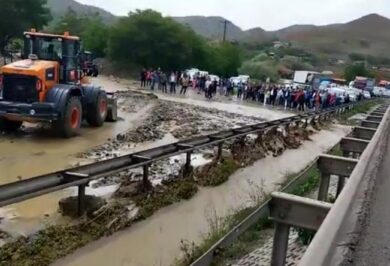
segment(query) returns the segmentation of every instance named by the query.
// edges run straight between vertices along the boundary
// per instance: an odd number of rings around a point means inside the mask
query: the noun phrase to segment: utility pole
[[[223,23],[224,23],[224,26],[223,39],[224,44],[226,42],[227,28],[228,21],[225,19]]]

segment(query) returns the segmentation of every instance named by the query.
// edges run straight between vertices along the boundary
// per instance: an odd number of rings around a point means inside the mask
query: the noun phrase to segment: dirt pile
[[[234,160],[238,161],[243,166],[252,165],[254,162],[263,158],[266,156],[267,152],[263,144],[263,140],[262,135],[259,135],[254,138],[248,137],[244,138],[240,138],[234,141],[231,145],[230,150],[232,154]]]
[[[115,138],[109,140],[105,144],[78,155],[82,158],[93,158],[97,159],[104,158],[111,158],[116,156],[116,151],[123,149],[128,149],[130,144],[135,144],[162,139],[166,134],[170,134],[179,139],[184,139],[198,135],[203,134],[220,131],[225,129],[237,127],[249,124],[261,123],[261,119],[254,117],[248,117],[211,108],[206,108],[178,103],[159,100],[155,100],[153,95],[149,96],[139,95],[132,92],[124,92],[119,95],[121,108],[129,108],[122,105],[128,105],[124,99],[129,99],[130,103],[136,102],[133,97],[142,99],[139,101],[144,105],[146,101],[153,101],[154,105],[147,117],[140,126],[135,129],[118,134]]]
[[[202,186],[217,186],[227,181],[232,174],[240,168],[240,165],[230,156],[225,156],[220,160],[214,160],[210,163],[203,166],[198,169],[195,169],[194,177],[198,184]]]
[[[156,211],[164,207],[180,201],[189,199],[195,195],[198,189],[196,182],[191,179],[177,178],[175,179],[167,180],[163,180],[161,184],[150,188],[151,189],[146,189],[141,182],[130,182],[122,183],[115,196],[119,198],[128,198],[135,202],[138,209],[138,216],[140,219],[144,219],[152,215]]]
[[[61,199],[59,202],[59,209],[62,214],[62,215],[67,216],[74,218],[78,218],[78,197],[76,196],[74,197],[70,197]],[[91,217],[93,213],[102,207],[106,204],[105,200],[101,198],[89,195],[85,195],[84,201],[86,214]]]
[[[227,153],[225,150],[222,160],[214,160],[210,163],[203,166],[198,169],[195,169],[195,178],[198,184],[202,186],[216,186],[226,182],[233,173],[240,168],[248,166],[270,154],[275,157],[279,156],[287,149],[295,149],[299,148],[304,140],[309,140],[309,135],[314,132],[298,127],[292,127],[287,130],[283,128],[275,128],[257,136],[249,136],[237,139],[230,144],[230,149]]]

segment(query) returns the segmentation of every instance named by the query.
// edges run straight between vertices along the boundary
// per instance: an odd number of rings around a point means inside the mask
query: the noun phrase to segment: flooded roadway
[[[0,137],[0,184],[4,184],[66,168],[79,161],[76,157],[76,154],[84,151],[104,143],[109,138],[114,138],[117,134],[136,127],[144,120],[152,106],[148,105],[142,108],[136,115],[129,113],[118,112],[121,120],[115,123],[105,123],[103,127],[99,128],[92,128],[87,125],[83,126],[80,136],[70,139],[62,139],[51,135],[50,130],[30,125],[27,125],[25,131],[28,132],[20,135]],[[46,223],[57,219],[60,215],[55,215],[58,205],[58,199],[68,196],[71,191],[64,190],[12,205],[4,208],[0,208],[0,217],[4,218],[0,224],[0,228],[15,235],[22,234],[27,234],[38,229]],[[103,87],[109,91],[117,91],[118,87]]]
[[[147,265],[160,264],[165,265],[178,255],[178,245],[181,239],[200,240],[200,233],[207,231],[207,224],[204,213],[206,206],[215,206],[220,216],[229,209],[235,207],[234,203],[244,201],[229,200],[233,205],[226,204],[225,194],[232,189],[228,186],[231,182],[213,190],[203,189],[191,201],[166,208],[146,221],[136,225],[119,238],[119,234],[110,240],[110,246],[103,247],[100,241],[94,243],[81,251],[82,256],[69,258],[71,265],[107,265],[108,261],[102,259],[102,253],[106,251],[117,253],[118,258],[113,265]],[[76,154],[97,146],[120,133],[139,125],[147,115],[152,106],[148,105],[143,107],[136,115],[121,113],[123,120],[113,124],[106,124],[101,128],[95,128],[83,127],[82,131],[80,136],[72,139],[60,139],[52,136],[45,130],[28,128],[29,133],[25,135],[0,138],[0,184],[14,182],[20,179],[31,177],[66,168],[79,161]],[[59,199],[72,194],[74,190],[64,190],[0,209],[0,217],[5,218],[1,220],[0,229],[16,235],[26,235],[51,223],[67,222],[60,215],[56,213]],[[171,101],[184,103],[252,116],[260,117],[266,120],[270,120],[293,115],[282,111],[275,111],[236,102],[226,101],[208,102],[192,91],[187,97],[174,97],[158,94],[160,98]],[[126,90],[126,83],[119,83],[106,77],[102,77],[92,81],[109,91]],[[164,138],[163,140],[139,146],[137,149],[150,147],[175,140]],[[151,248],[139,250],[139,243],[143,243]],[[133,247],[130,254],[127,248],[119,248],[119,246],[128,247]],[[171,220],[170,214],[176,221]]]
[[[209,221],[227,215],[236,209],[246,206],[252,202],[251,197],[262,190],[269,192],[283,182],[286,174],[300,171],[318,155],[333,146],[344,136],[349,132],[349,128],[343,127],[336,127],[331,130],[324,130],[312,136],[312,141],[307,141],[297,150],[287,150],[278,158],[269,157],[259,161],[250,167],[240,170],[229,179],[229,181],[220,186],[212,188],[202,188],[192,199],[164,208],[151,217],[144,221],[136,224],[127,230],[119,232],[108,238],[102,239],[88,245],[54,264],[58,266],[77,266],[92,265],[96,266],[113,265],[117,266],[166,265],[171,265],[180,254],[180,240],[199,242],[209,229]]]
[[[206,100],[203,94],[198,94],[196,90],[189,88],[185,96],[182,96],[178,94],[165,94],[158,90],[150,91],[152,90],[145,90],[145,92],[154,92],[160,99],[175,102],[198,106],[208,108],[214,108],[218,110],[234,113],[247,116],[252,116],[267,120],[274,120],[283,118],[294,115],[290,112],[285,110],[265,106],[261,103],[253,103],[246,101],[238,100],[237,97],[227,97],[219,95],[219,93],[211,100]],[[138,89],[139,86],[137,82],[133,81],[117,79],[117,84],[121,84],[131,89]],[[108,86],[114,82],[106,77],[99,78],[99,82],[102,82]]]

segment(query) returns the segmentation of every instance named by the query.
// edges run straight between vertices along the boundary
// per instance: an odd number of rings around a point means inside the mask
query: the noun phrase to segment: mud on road
[[[129,151],[136,144],[164,139],[165,135],[170,135],[176,140],[180,140],[195,136],[219,131],[231,128],[239,127],[250,124],[259,123],[264,120],[257,117],[250,116],[246,116],[219,110],[214,108],[208,108],[179,103],[160,100],[153,94],[136,94],[141,101],[136,103],[127,101],[128,98],[134,99],[134,92],[118,92],[120,107],[124,111],[137,109],[136,106],[145,104],[145,98],[153,102],[153,107],[147,115],[147,117],[139,127],[120,133],[102,145],[96,147],[85,152],[79,153],[77,157],[84,158],[91,158],[98,159],[115,157]]]
[[[160,99],[154,94],[139,91],[123,89],[122,85],[110,82],[111,90],[117,89],[120,118],[118,123],[98,129],[83,128],[82,136],[71,140],[54,139],[47,135],[45,128],[26,126],[17,135],[0,135],[0,169],[8,169],[3,178],[3,170],[0,183],[6,183],[56,170],[70,166],[93,162],[169,143],[194,136],[265,121],[260,108],[235,106],[231,111],[228,103],[216,103],[177,97]],[[21,235],[31,235],[41,229],[51,228],[59,224],[68,224],[60,215],[56,214],[59,200],[76,194],[76,190],[72,188],[64,191],[21,203],[11,207],[12,217],[0,209],[0,216],[5,215],[0,221],[0,230],[4,231],[3,241],[9,241]],[[150,171],[151,184],[157,192],[153,197],[162,202],[171,203],[192,196],[198,184],[191,182],[179,186],[169,181],[180,175],[185,156],[177,156],[152,164]],[[142,180],[142,173],[141,169],[123,172],[113,176],[91,182],[85,193],[104,198],[110,205],[117,195],[132,193],[134,183]],[[212,148],[200,150],[192,156],[192,167],[199,167],[211,163],[216,151]],[[272,147],[260,148],[254,154],[246,154],[249,160],[231,171],[254,162],[257,156],[264,157],[268,150],[272,156],[279,156],[282,148],[276,148],[274,143]],[[127,227],[129,222],[126,214],[113,231],[123,227]],[[122,204],[120,208],[115,208],[115,214],[122,215],[130,210]],[[170,191],[178,196],[159,199],[163,190]],[[280,144],[286,148],[294,148],[294,142],[289,144],[279,140]],[[98,234],[92,234],[94,240],[107,233],[100,229]],[[96,221],[102,220],[102,228],[107,225],[105,218],[99,215]],[[243,154],[242,145],[236,147],[236,153]],[[83,246],[85,242],[75,242],[73,244]],[[274,111],[265,109],[266,115]],[[275,115],[289,116],[290,114],[279,114]],[[226,152],[232,147],[224,147]],[[28,237],[21,241],[30,241]],[[33,163],[33,167],[25,162]],[[7,168],[11,161],[11,169]],[[154,212],[153,208],[147,215]],[[7,152],[7,148],[14,151]],[[245,115],[247,109],[251,110]],[[131,201],[128,206],[133,206]]]
[[[120,121],[114,124],[107,123],[101,128],[91,128],[83,124],[81,135],[70,140],[59,139],[52,135],[49,128],[39,125],[24,124],[21,130],[14,134],[0,133],[0,184],[9,183],[76,165],[112,157],[176,141],[176,140],[199,134],[222,130],[229,127],[239,126],[249,123],[258,123],[261,119],[254,117],[248,117],[214,109],[160,100],[153,94],[131,90],[116,82],[102,78],[96,81],[112,92],[117,91]],[[57,216],[58,201],[62,198],[75,194],[75,189],[69,189],[0,209],[0,229],[10,233],[14,236],[27,235],[41,229],[44,224],[62,222],[62,218]],[[116,190],[115,175],[112,179],[102,180],[92,183],[86,192],[100,196],[104,196]],[[177,167],[171,166],[170,162],[178,161],[182,158],[174,158],[152,167],[157,176],[165,175],[168,166],[168,172],[173,173],[177,172]],[[195,154],[193,163],[207,162],[203,155]],[[130,173],[137,179],[137,173]]]

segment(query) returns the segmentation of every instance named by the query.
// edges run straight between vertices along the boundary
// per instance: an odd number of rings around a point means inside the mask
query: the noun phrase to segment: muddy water
[[[146,106],[135,115],[120,113],[119,116],[124,119],[115,123],[107,123],[101,128],[91,128],[87,126],[83,128],[80,136],[72,139],[61,139],[51,136],[49,131],[28,127],[29,134],[24,136],[4,137],[0,137],[0,184],[4,184],[26,178],[39,175],[66,168],[77,161],[75,154],[103,143],[109,138],[113,137],[119,133],[136,126],[144,119],[151,107],[152,106]],[[18,234],[26,234],[41,227],[50,220],[46,215],[54,213],[57,209],[59,199],[69,194],[69,191],[60,191],[0,209],[0,217],[6,218],[0,223],[0,228]]]
[[[346,135],[350,129],[336,126],[332,131],[325,130],[311,137],[313,141],[306,142],[299,150],[288,150],[282,156],[275,158],[270,157],[259,161],[252,166],[239,171],[224,184],[218,187],[201,189],[194,198],[188,201],[176,204],[163,209],[145,221],[139,223],[127,230],[116,234],[108,238],[102,239],[79,250],[74,254],[59,261],[54,265],[70,265],[74,266],[93,265],[97,266],[110,265],[120,266],[129,265],[170,265],[180,253],[180,240],[185,239],[197,242],[201,240],[203,234],[208,232],[210,218],[225,216],[235,209],[245,206],[252,203],[251,195],[257,195],[261,190],[271,191],[282,182],[286,174],[300,171],[319,154],[336,144],[342,136]]]
[[[152,92],[156,94],[159,99],[175,102],[188,104],[208,108],[214,108],[219,110],[247,116],[253,116],[261,118],[265,120],[273,120],[287,117],[293,115],[293,113],[286,111],[273,108],[265,107],[261,104],[252,104],[245,101],[237,100],[235,97],[231,100],[223,96],[218,96],[216,100],[209,100],[205,99],[204,95],[199,95],[196,90],[189,88],[186,96],[166,94],[161,93],[161,91],[157,90],[151,91],[147,90],[146,92]],[[139,86],[137,82],[129,80],[108,78],[109,77],[100,76],[99,78],[91,80],[104,85],[105,87],[122,89],[128,88],[138,90]]]

